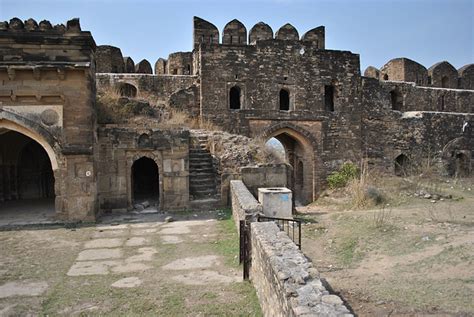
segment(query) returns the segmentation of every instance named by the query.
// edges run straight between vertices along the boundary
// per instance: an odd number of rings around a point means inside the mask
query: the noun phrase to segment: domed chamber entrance
[[[44,148],[37,142],[31,138],[15,131],[9,130],[4,128],[0,128],[0,222],[11,221],[11,223],[22,222],[34,223],[50,219],[55,215],[55,179],[50,159]]]

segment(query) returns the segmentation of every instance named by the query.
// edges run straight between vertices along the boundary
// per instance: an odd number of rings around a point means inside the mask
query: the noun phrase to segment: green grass
[[[439,304],[443,302],[442,310],[448,309],[457,312],[460,317],[465,312],[467,317],[474,309],[474,303],[472,300],[472,291],[465,281],[457,279],[448,279],[440,283],[435,283],[430,279],[422,277],[418,278],[396,276],[398,277],[390,279],[379,285],[373,286],[373,292],[377,298],[392,298],[416,308],[421,309],[440,309]],[[446,298],[450,299],[448,302]]]
[[[459,246],[449,246],[445,248],[437,254],[423,259],[414,263],[406,265],[398,269],[402,272],[420,272],[429,269],[438,264],[449,265],[455,266],[462,263],[467,264],[474,265],[474,254],[464,245]]]
[[[362,257],[362,253],[357,249],[358,245],[358,240],[355,238],[347,238],[347,237],[342,239],[338,244],[337,251],[336,251],[339,262],[345,266],[350,266],[354,262],[359,261]]]
[[[239,238],[237,230],[234,223],[230,209],[224,209],[219,213],[220,215],[218,225],[219,234],[221,238],[214,244],[215,249],[218,254],[224,256],[226,264],[232,267],[239,267]]]

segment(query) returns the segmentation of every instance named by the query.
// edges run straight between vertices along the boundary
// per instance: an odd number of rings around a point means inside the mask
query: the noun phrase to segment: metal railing
[[[301,251],[301,227],[302,221],[298,219],[279,218],[275,217],[271,217],[259,215],[257,218],[257,222],[267,222],[271,221],[276,223],[280,230],[286,232],[290,238],[298,247]]]

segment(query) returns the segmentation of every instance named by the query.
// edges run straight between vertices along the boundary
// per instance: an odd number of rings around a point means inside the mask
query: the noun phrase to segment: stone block
[[[288,188],[282,187],[274,187],[270,188],[258,188],[258,199],[262,206],[263,212],[265,216],[283,218],[292,218],[292,192]]]

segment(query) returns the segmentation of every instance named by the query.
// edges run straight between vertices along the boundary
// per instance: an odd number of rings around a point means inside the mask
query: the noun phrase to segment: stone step
[[[189,150],[189,154],[191,155],[195,155],[199,156],[200,155],[206,155],[211,156],[210,152],[205,149],[201,149],[191,148]]]
[[[211,157],[211,156],[210,152],[206,150],[202,150],[190,149],[189,155],[192,156],[199,157],[203,156],[207,156]]]
[[[214,173],[214,168],[212,167],[202,167],[200,168],[195,168],[191,169],[190,167],[190,175],[199,174],[207,173],[208,174]]]
[[[216,197],[214,198],[209,198],[201,199],[191,200],[190,205],[191,209],[194,210],[210,210],[217,209],[221,207],[221,202],[220,198]]]
[[[212,168],[212,162],[194,162],[189,164],[191,172],[193,170],[207,168]]]
[[[215,174],[213,173],[202,173],[198,174],[197,173],[193,174],[190,174],[189,177],[190,181],[201,180],[205,180],[203,181],[210,179],[214,179],[215,181]]]
[[[204,189],[197,189],[193,191],[192,190],[192,195],[196,196],[197,195],[211,195],[216,193],[216,189],[214,188],[206,188]]]
[[[210,181],[206,182],[200,182],[192,183],[190,184],[190,188],[198,190],[201,189],[215,189],[215,182],[213,181]]]
[[[190,186],[200,186],[204,185],[209,186],[215,186],[216,182],[215,179],[208,178],[204,179],[196,178],[190,178]]]
[[[191,156],[190,154],[189,158],[190,162],[193,161],[191,162],[200,161],[205,161],[207,160],[212,161],[212,157],[209,155],[203,156],[205,155],[199,156]]]
[[[209,159],[205,160],[193,160],[189,162],[190,169],[193,165],[195,167],[199,167],[203,165],[208,165],[213,166],[213,164],[212,160]]]
[[[215,181],[215,175],[213,174],[201,174],[199,175],[190,175],[189,180],[191,181],[189,182],[206,181]]]
[[[216,190],[215,186],[216,188],[215,184],[212,183],[208,184],[191,184],[189,188],[190,188],[190,194],[204,191],[209,192],[213,192]]]
[[[215,175],[210,173],[206,174],[198,174],[190,175],[189,179],[194,182],[195,181],[208,181],[210,180],[215,181]]]

